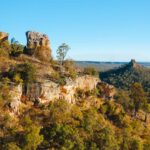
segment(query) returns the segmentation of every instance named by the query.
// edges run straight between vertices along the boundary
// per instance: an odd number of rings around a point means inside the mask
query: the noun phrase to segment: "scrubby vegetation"
[[[98,75],[98,71],[93,67],[85,67],[83,73],[85,74],[97,76]]]
[[[97,72],[94,68],[88,67],[82,71],[78,72],[73,60],[64,60],[66,54],[63,54],[62,58],[57,61],[52,59],[46,62],[23,54],[23,49],[22,45],[15,43],[10,43],[8,41],[0,43],[0,61],[0,74],[0,149],[5,150],[45,150],[51,149],[74,150],[150,150],[150,119],[149,115],[150,111],[150,105],[148,97],[149,85],[149,71],[145,71],[145,69],[140,67],[135,68],[128,65],[116,71],[111,71],[101,74],[102,79],[107,82],[114,85],[115,87],[109,85],[103,82],[99,82],[95,88],[86,92],[84,89],[77,88],[75,93],[76,103],[71,104],[61,98],[44,104],[38,102],[35,106],[30,100],[22,101],[18,114],[13,113],[10,105],[14,95],[12,95],[11,91],[13,87],[22,84],[28,84],[37,83],[44,80],[48,81],[52,81],[61,87],[66,84],[66,79],[75,80],[78,76],[82,75],[97,76]],[[59,51],[62,52],[62,47],[59,47]]]
[[[25,113],[25,117],[22,116],[18,121],[18,119],[9,124],[7,123],[12,119],[8,114],[4,114],[4,120],[1,124],[1,126],[6,127],[1,129],[1,145],[4,149],[12,145],[15,147],[22,149],[86,149],[102,149],[106,150],[129,149],[133,149],[146,150],[150,148],[149,138],[150,130],[148,126],[142,121],[138,119],[133,119],[128,112],[124,110],[122,106],[112,101],[107,101],[99,100],[101,104],[93,106],[87,107],[84,105],[79,104],[77,105],[69,105],[66,101],[62,100],[57,100],[56,102],[50,103],[48,107],[31,108],[26,108]],[[86,100],[83,100],[84,101],[86,104]]]

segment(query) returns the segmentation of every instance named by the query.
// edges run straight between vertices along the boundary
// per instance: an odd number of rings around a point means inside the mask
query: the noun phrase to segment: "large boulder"
[[[25,53],[26,53],[39,59],[43,61],[49,61],[51,58],[51,53],[50,42],[48,36],[45,34],[44,34],[37,32],[28,31],[26,32],[27,44],[25,49]]]

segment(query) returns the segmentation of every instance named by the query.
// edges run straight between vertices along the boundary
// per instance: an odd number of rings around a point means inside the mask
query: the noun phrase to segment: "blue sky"
[[[10,33],[10,38],[14,37],[21,43],[26,44],[25,32],[29,30],[45,33],[49,36],[54,58],[56,55],[56,50],[59,45],[64,42],[70,45],[71,49],[68,53],[67,57],[76,60],[83,60],[106,61],[129,61],[132,57],[138,61],[150,61],[150,0],[0,0],[0,30]]]

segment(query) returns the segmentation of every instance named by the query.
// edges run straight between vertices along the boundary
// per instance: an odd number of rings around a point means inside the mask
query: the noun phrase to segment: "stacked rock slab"
[[[27,45],[25,49],[25,53],[26,53],[39,59],[45,61],[49,61],[51,57],[50,41],[49,40],[48,36],[45,34],[44,34],[37,32],[27,31],[26,34],[27,41]]]

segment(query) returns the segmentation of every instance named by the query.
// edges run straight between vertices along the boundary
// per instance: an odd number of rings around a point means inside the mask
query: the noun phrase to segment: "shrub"
[[[108,127],[104,127],[106,128],[101,129],[99,132],[95,133],[94,140],[95,138],[95,142],[99,148],[99,149],[104,150],[119,150],[119,146],[116,139],[115,135],[112,129]]]
[[[14,43],[15,44],[11,44],[10,56],[12,56],[16,57],[23,53],[24,48],[23,45]]]
[[[77,75],[77,74],[74,62],[73,60],[65,60],[63,66],[64,66],[66,71],[68,72],[70,78],[71,77],[73,79],[75,79]]]
[[[32,150],[30,149],[35,150],[36,150],[38,145],[43,141],[43,137],[44,136],[40,135],[40,132],[41,128],[32,124],[29,128],[28,126],[28,129],[25,134],[24,137],[24,143],[23,150]]]
[[[83,149],[84,147],[83,142],[76,129],[75,129],[68,125],[59,124],[55,124],[45,128],[44,127],[43,132],[47,144],[50,149],[56,148],[57,149],[65,149],[69,150],[76,149]]]
[[[35,65],[34,67],[31,63],[25,62],[27,63],[17,65],[17,66],[13,68],[9,71],[9,75],[12,79],[16,80],[16,78],[18,78],[17,81],[18,79],[20,82],[22,78],[23,82],[24,80],[24,83],[31,83],[36,81],[36,70]],[[19,78],[21,78],[20,80]]]
[[[53,72],[50,77],[51,80],[61,85],[65,85],[66,83],[66,81],[65,76],[59,74],[61,73],[58,72]]]
[[[84,68],[84,69],[83,73],[89,75],[93,75],[94,76],[98,75],[98,73],[94,67],[88,67]]]

